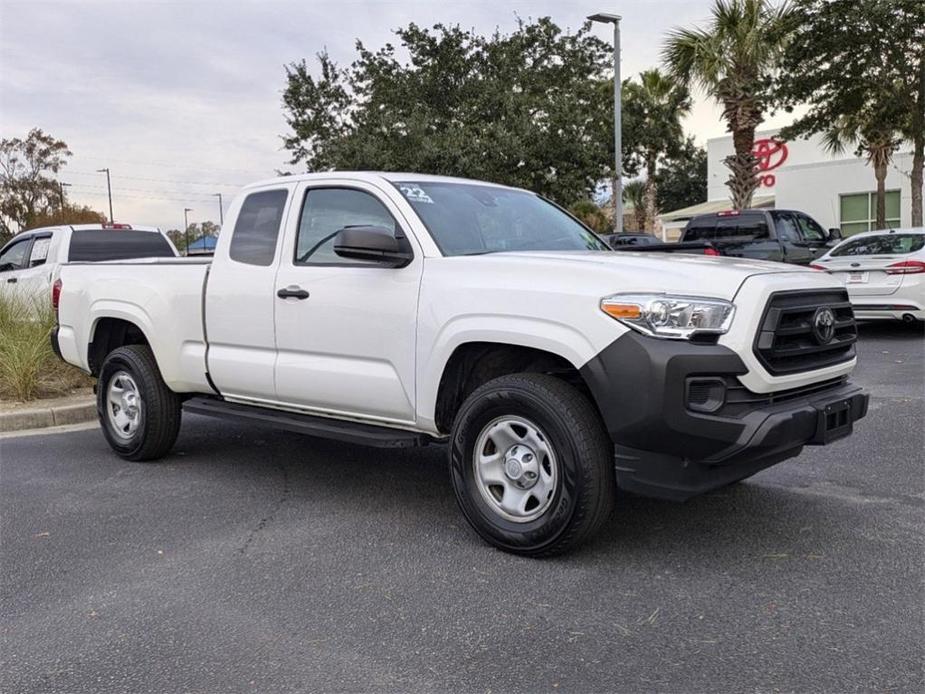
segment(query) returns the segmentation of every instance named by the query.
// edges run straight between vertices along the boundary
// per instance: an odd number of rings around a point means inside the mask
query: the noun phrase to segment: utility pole
[[[99,173],[105,172],[107,180],[107,184],[109,204],[109,210],[110,224],[114,223],[113,210],[111,185],[110,170],[109,168],[103,168],[96,171]]]
[[[193,208],[184,208],[184,235],[186,248],[185,253],[188,257],[189,253],[189,245],[190,247],[189,233],[188,212],[193,211]]]
[[[620,45],[620,24],[621,16],[610,13],[598,13],[587,17],[590,21],[613,24],[614,30],[614,128],[615,152],[615,162],[613,192],[614,200],[614,233],[623,233],[622,174],[622,118],[621,113],[622,109],[621,96],[622,87],[621,76]]]
[[[220,218],[220,227],[223,226],[223,208],[222,193],[216,193],[212,194],[218,198]]]
[[[65,204],[65,192],[64,187],[70,187],[72,184],[59,181],[60,206],[63,211]]]

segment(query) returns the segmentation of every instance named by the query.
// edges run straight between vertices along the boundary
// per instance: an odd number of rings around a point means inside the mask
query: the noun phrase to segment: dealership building
[[[864,158],[855,156],[851,147],[841,154],[832,154],[825,149],[819,136],[787,142],[778,139],[778,129],[756,132],[755,153],[758,158],[760,185],[753,198],[753,207],[788,209],[803,211],[814,218],[825,228],[839,227],[845,235],[874,229],[876,217],[876,183],[873,170]],[[696,215],[730,209],[729,191],[725,184],[730,172],[722,161],[733,152],[732,135],[708,140],[708,198],[706,202],[659,215],[664,240],[676,240],[688,220]],[[886,221],[889,228],[911,227],[911,177],[912,159],[911,144],[905,143],[894,155],[886,177]]]

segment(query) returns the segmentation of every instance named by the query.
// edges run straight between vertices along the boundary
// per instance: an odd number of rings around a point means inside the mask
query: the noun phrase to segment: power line
[[[190,171],[209,171],[233,173],[241,173],[262,176],[267,176],[266,170],[259,172],[256,170],[226,169],[213,167],[187,167],[183,165],[169,162],[159,162],[148,160],[139,161],[135,160],[117,159],[105,156],[105,161],[124,163],[135,165],[150,166],[155,166],[169,168],[178,168]],[[100,157],[82,155],[80,159],[86,159],[102,161],[104,158]]]
[[[179,183],[193,185],[203,185],[225,187],[234,187],[239,188],[248,184],[246,183],[227,183],[204,181],[195,181],[179,179],[166,179],[125,175],[119,174],[119,179],[141,180],[142,181],[156,182]],[[67,175],[75,174],[78,175],[93,176],[98,175],[94,172],[67,169]]]

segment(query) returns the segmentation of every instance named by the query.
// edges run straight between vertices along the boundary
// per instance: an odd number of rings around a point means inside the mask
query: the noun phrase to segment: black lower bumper
[[[615,446],[617,482],[622,488],[649,496],[681,500],[738,481],[783,460],[798,455],[804,445],[822,445],[851,434],[854,422],[867,414],[868,397],[859,387],[839,380],[816,388],[764,396],[737,388],[749,397],[733,402],[723,401],[713,412],[696,412],[689,407],[689,380],[704,377],[732,381],[747,370],[738,355],[725,347],[650,338],[627,332],[582,369],[585,382],[589,384]]]

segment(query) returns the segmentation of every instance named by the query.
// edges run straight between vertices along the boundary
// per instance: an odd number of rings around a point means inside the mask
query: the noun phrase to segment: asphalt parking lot
[[[923,451],[925,362],[923,332],[901,326],[864,326],[860,346],[862,364],[855,378],[872,392],[871,411],[852,437],[762,472],[747,482],[679,505],[625,496],[600,538],[577,553],[545,562],[514,557],[487,547],[471,532],[456,509],[440,446],[404,452],[383,452],[188,416],[173,457],[159,464],[127,464],[111,454],[97,429],[1,440],[0,692],[543,691],[699,692],[781,691],[922,691],[925,648],[925,458]]]

